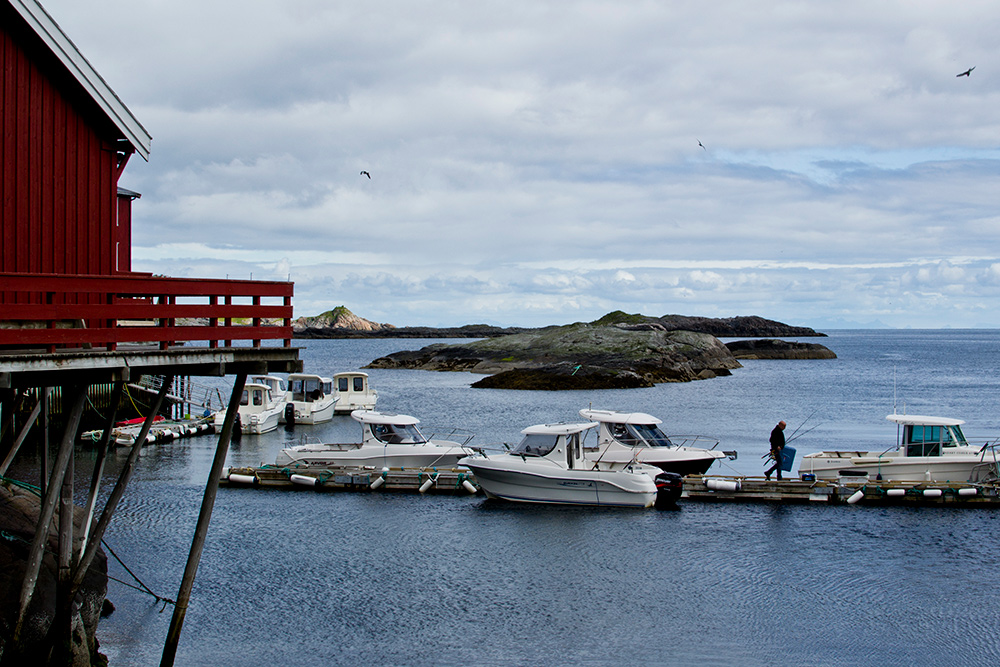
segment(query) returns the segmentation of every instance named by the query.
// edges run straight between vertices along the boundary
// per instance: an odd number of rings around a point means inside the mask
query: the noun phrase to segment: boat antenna
[[[896,414],[897,412],[897,396],[896,373],[896,364],[893,367],[893,413]]]

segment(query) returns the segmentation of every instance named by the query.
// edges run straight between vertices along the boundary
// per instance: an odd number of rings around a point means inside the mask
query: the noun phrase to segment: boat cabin
[[[900,449],[905,451],[905,456],[909,457],[928,456],[941,456],[946,448],[952,448],[969,445],[961,429],[964,420],[911,415],[897,415],[893,414],[886,418],[897,423],[900,428]]]
[[[273,400],[279,397],[283,399],[287,389],[285,380],[277,376],[271,375],[257,375],[250,378],[249,382],[256,384],[263,385],[269,388],[272,399]]]
[[[676,446],[658,426],[662,421],[654,416],[644,413],[628,413],[604,410],[585,409],[579,412],[585,418],[600,424],[598,447],[604,445],[613,440],[627,447],[640,448],[671,447]]]
[[[559,461],[565,460],[566,467],[570,469],[585,467],[589,468],[593,465],[584,458],[584,442],[586,431],[597,426],[595,422],[586,423],[537,425],[522,430],[523,437],[520,443],[508,452],[514,456],[547,458]]]
[[[318,375],[298,374],[289,374],[288,380],[287,396],[289,401],[307,403],[317,401],[332,393],[332,380],[328,378],[322,378]]]
[[[363,444],[377,444],[381,445],[400,444],[421,444],[428,441],[421,433],[417,427],[420,419],[407,415],[375,412],[367,410],[355,410],[350,416],[363,424]]]
[[[262,409],[266,408],[269,404],[271,400],[270,388],[262,384],[250,383],[246,383],[240,402],[240,406],[251,406],[255,408]]]
[[[358,409],[373,410],[377,401],[377,392],[370,387],[369,379],[367,373],[354,371],[337,373],[333,377],[333,382],[337,395],[336,412],[347,413]]]

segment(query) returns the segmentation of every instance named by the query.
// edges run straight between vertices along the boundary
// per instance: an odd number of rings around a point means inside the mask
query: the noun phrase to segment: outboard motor
[[[237,443],[241,442],[243,431],[241,417],[239,413],[237,413],[233,424],[231,436],[231,441]]]
[[[286,430],[293,430],[295,425],[295,406],[291,403],[287,403],[285,406],[284,414]]]
[[[658,509],[675,507],[677,501],[680,497],[683,489],[683,477],[677,473],[664,471],[658,474],[655,479],[655,483],[657,490],[655,505]]]

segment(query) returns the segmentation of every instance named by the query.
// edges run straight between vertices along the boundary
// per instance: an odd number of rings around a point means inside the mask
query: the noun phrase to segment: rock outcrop
[[[650,386],[657,383],[689,381],[727,375],[740,365],[725,346],[713,336],[690,331],[630,330],[619,327],[580,323],[571,325],[547,328],[455,345],[434,344],[415,351],[402,351],[373,361],[368,368],[401,368],[460,371],[494,375],[490,380],[477,386],[512,387],[530,389],[611,388]]]
[[[751,340],[743,340],[726,343],[727,347],[737,359],[836,359],[837,355],[830,349],[820,344],[812,343],[793,342],[773,339],[755,339]]]
[[[338,337],[335,332],[353,332],[357,334],[370,334],[378,332],[384,332],[395,329],[394,325],[377,323],[357,316],[344,306],[340,306],[314,317],[301,317],[292,322],[293,334],[296,338],[331,338]]]
[[[53,521],[34,592],[22,630],[21,642],[22,654],[29,662],[18,662],[11,641],[18,614],[21,587],[38,517],[40,503],[37,496],[16,486],[0,483],[0,594],[0,655],[6,664],[43,664],[54,641],[49,635],[55,611],[56,596],[58,540],[58,511]],[[80,609],[72,618],[72,661],[67,664],[77,667],[106,664],[106,658],[98,653],[96,631],[107,589],[107,564],[103,549],[99,551],[82,584],[78,598]],[[79,535],[83,509],[76,507],[74,535]]]
[[[718,337],[738,337],[742,338],[761,337],[822,337],[826,335],[807,327],[794,326],[756,316],[741,316],[725,318],[712,318],[677,315],[667,315],[656,317],[614,311],[597,320],[593,324],[606,324],[629,328],[648,326],[653,327],[661,327],[666,331],[682,330],[706,333]]]

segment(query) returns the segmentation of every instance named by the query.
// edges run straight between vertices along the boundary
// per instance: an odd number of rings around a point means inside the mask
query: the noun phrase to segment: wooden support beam
[[[47,490],[40,508],[39,515],[22,585],[18,616],[12,639],[13,649],[17,652],[24,620],[37,580],[57,499],[61,493],[62,483],[74,446],[75,439],[86,397],[87,386],[72,387],[73,399],[57,457],[53,467]]]
[[[74,569],[71,590],[74,596],[78,590],[97,552],[106,529],[124,493],[132,475],[142,446],[145,442],[154,418],[159,411],[165,396],[173,379],[173,374],[165,377],[151,409],[134,441],[128,457],[111,492],[100,517],[82,557]]]
[[[82,535],[80,543],[78,560],[82,560],[86,549],[92,525],[94,512],[102,478],[105,463],[119,404],[125,387],[125,382],[117,382],[113,390],[111,400],[111,409],[105,422],[104,429],[99,445],[93,471],[91,483],[82,526]]]
[[[233,431],[235,419],[248,374],[242,373],[236,377],[212,467],[208,478],[201,508],[185,570],[177,597],[160,664],[161,667],[173,667],[179,638],[208,530],[221,476]]]
[[[43,389],[43,395],[40,397],[11,447],[6,458],[0,465],[0,477],[4,476],[17,453],[20,447],[39,415],[44,401],[46,401],[51,388],[49,387]]]

